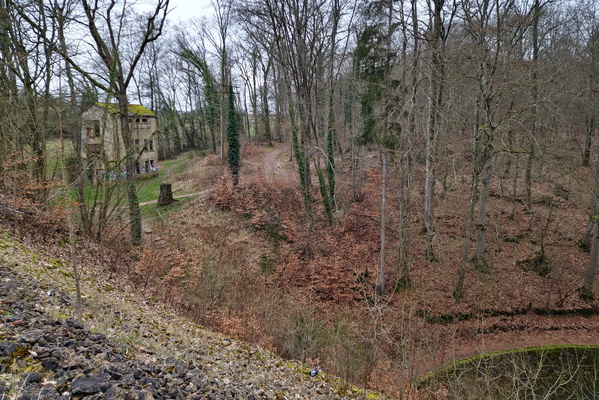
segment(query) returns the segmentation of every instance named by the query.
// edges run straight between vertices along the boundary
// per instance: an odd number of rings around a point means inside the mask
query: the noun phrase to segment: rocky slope
[[[322,371],[312,378],[309,367],[296,362],[283,360],[260,348],[206,330],[164,309],[156,302],[148,302],[122,292],[95,276],[85,276],[83,311],[81,320],[74,318],[76,307],[69,270],[56,259],[51,263],[4,235],[0,248],[0,399],[145,399],[328,399],[377,398],[377,396],[342,384]]]

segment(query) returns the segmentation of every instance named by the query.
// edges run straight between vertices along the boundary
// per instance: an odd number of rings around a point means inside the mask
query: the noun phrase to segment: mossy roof
[[[138,116],[155,116],[157,115],[145,107],[141,105],[133,104],[129,104],[128,109],[131,114]],[[118,103],[104,103],[98,102],[97,105],[105,109],[111,113],[118,113],[119,107]]]

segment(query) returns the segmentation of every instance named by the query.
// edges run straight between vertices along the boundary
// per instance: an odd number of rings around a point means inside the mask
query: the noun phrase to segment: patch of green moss
[[[64,266],[61,260],[57,259],[52,259],[47,261],[49,262],[45,264],[46,268],[49,269],[59,269],[64,267]]]
[[[599,346],[577,345],[555,345],[549,346],[526,347],[510,350],[485,353],[455,361],[438,370],[426,374],[420,381],[420,387],[435,388],[438,384],[451,389],[453,398],[474,398],[469,395],[474,394],[479,398],[509,399],[514,397],[512,391],[523,387],[541,397],[548,393],[553,393],[554,398],[562,398],[567,394],[575,394],[581,398],[591,398],[586,396],[589,387],[595,387],[599,382],[596,372],[599,368]],[[522,392],[519,396],[527,394]]]
[[[490,267],[486,261],[484,260],[480,262],[477,261],[476,258],[472,258],[471,263],[472,261],[473,269],[476,271],[482,274],[488,275],[492,272],[491,271]]]
[[[260,258],[259,264],[263,273],[266,275],[270,275],[274,273],[276,269],[277,261],[265,254],[262,254]]]
[[[533,271],[543,277],[548,275],[552,270],[552,266],[546,256],[545,252],[541,251],[536,252],[534,256],[516,262],[517,266],[524,271]]]
[[[21,346],[19,346],[8,356],[14,359],[15,358],[23,358],[29,355],[30,355],[28,348]]]
[[[107,284],[102,287],[102,291],[107,292],[111,292],[115,290],[115,287],[109,284]]]
[[[59,273],[66,278],[73,278],[73,276],[72,272],[64,270],[60,269],[62,270],[59,270]]]

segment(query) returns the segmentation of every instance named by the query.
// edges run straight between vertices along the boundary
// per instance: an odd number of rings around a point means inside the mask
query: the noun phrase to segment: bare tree
[[[418,16],[418,4],[417,0],[410,0],[410,11],[411,25],[407,17],[403,17],[403,34],[405,45],[403,50],[404,58],[408,59],[407,43],[411,32],[412,47],[411,52],[412,59],[410,68],[411,80],[410,95],[405,107],[409,112],[407,128],[400,138],[399,178],[400,204],[399,241],[398,249],[397,284],[401,286],[409,286],[410,282],[409,269],[409,257],[410,237],[409,232],[411,216],[411,185],[413,161],[412,147],[416,136],[416,107],[419,84],[420,58],[421,49],[420,44],[420,32]]]
[[[169,0],[158,0],[155,5],[153,11],[143,17],[138,38],[131,46],[133,52],[127,55],[124,48],[126,41],[123,29],[128,22],[126,17],[130,12],[127,1],[110,0],[103,3],[84,0],[80,3],[84,13],[84,18],[81,22],[87,29],[93,42],[93,50],[99,57],[105,69],[100,77],[92,71],[88,70],[76,59],[62,49],[57,47],[58,53],[76,70],[84,76],[89,82],[108,93],[112,93],[118,102],[121,132],[126,153],[127,186],[131,231],[131,240],[134,245],[139,245],[141,241],[141,216],[135,183],[135,161],[136,151],[133,145],[129,121],[128,98],[128,89],[141,58],[148,45],[160,37],[168,8]],[[29,23],[38,30],[42,28],[34,21],[29,19]]]
[[[1,0],[0,5],[0,15],[2,19],[0,26],[0,60],[1,70],[0,83],[5,100],[7,114],[3,115],[3,127],[0,131],[3,137],[0,154],[3,160],[9,153],[12,165],[31,166],[31,174],[34,184],[29,184],[27,191],[31,193],[29,197],[40,203],[44,202],[47,196],[46,173],[46,139],[49,129],[50,92],[53,73],[52,47],[51,42],[56,36],[56,30],[49,22],[42,1],[36,1],[25,5],[15,0]],[[24,22],[29,19],[34,19],[39,28],[32,32]],[[17,179],[22,187],[29,179]]]
[[[426,149],[424,215],[424,221],[427,234],[425,249],[425,256],[428,261],[435,261],[436,257],[433,250],[434,228],[434,213],[433,209],[435,178],[435,169],[441,113],[445,80],[445,70],[444,49],[449,33],[453,19],[457,10],[457,4],[455,0],[445,19],[443,17],[445,4],[445,0],[434,0],[431,5],[432,9],[428,12],[431,16],[431,22],[428,30],[427,41],[430,52],[429,97],[429,110],[426,140]]]
[[[507,122],[507,112],[501,108],[506,102],[504,89],[511,77],[505,72],[512,59],[513,52],[521,42],[523,34],[530,25],[530,19],[522,18],[520,14],[528,15],[530,11],[518,9],[515,3],[508,1],[495,2],[487,0],[483,0],[480,4],[476,2],[462,2],[462,9],[465,33],[471,42],[473,65],[476,75],[477,95],[474,108],[473,163],[471,198],[463,250],[458,279],[454,293],[455,298],[461,298],[469,251],[475,209],[474,205],[478,202],[477,237],[474,263],[482,272],[488,269],[484,258],[487,227],[487,213],[489,190],[491,180],[496,134],[502,123]]]
[[[225,115],[227,114],[227,102],[226,98],[227,94],[227,88],[229,84],[229,69],[230,67],[228,58],[229,56],[227,47],[228,31],[231,24],[233,0],[211,0],[215,13],[215,21],[218,33],[218,40],[212,39],[214,46],[218,51],[218,55],[220,59],[220,123],[220,152],[221,162],[224,162],[224,139],[226,127]]]
[[[334,3],[330,8],[327,1],[307,1],[287,0],[279,3],[269,0],[257,0],[243,5],[238,11],[239,15],[244,15],[245,31],[252,34],[266,51],[271,51],[277,63],[276,71],[282,77],[285,84],[284,92],[288,100],[288,110],[291,126],[293,153],[295,157],[304,203],[308,232],[312,229],[313,218],[312,213],[311,176],[310,157],[321,153],[313,148],[318,147],[323,133],[321,128],[326,118],[319,110],[327,108],[320,106],[323,90],[328,86],[320,84],[325,81],[326,71],[322,66],[333,48],[330,43],[331,32],[337,32],[338,27],[336,22],[340,17],[339,4]],[[331,208],[326,204],[331,195],[321,189],[326,210]],[[318,174],[321,167],[319,163],[314,164]],[[326,182],[319,180],[321,186]]]

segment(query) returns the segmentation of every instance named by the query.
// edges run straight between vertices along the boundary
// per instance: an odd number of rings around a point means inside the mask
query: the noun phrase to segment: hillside
[[[456,301],[452,296],[462,254],[470,181],[467,161],[448,164],[447,178],[437,183],[435,252],[438,260],[430,262],[424,258],[422,216],[418,211],[424,195],[416,184],[424,180],[419,166],[412,192],[413,212],[410,229],[410,288],[392,288],[396,274],[399,212],[397,182],[390,180],[387,234],[387,270],[390,289],[382,298],[375,295],[380,248],[380,165],[375,153],[365,154],[359,200],[352,200],[351,158],[338,160],[338,208],[332,225],[328,225],[318,195],[314,194],[314,225],[308,234],[293,166],[286,146],[270,148],[246,145],[239,189],[231,188],[226,174],[215,182],[215,193],[177,209],[148,234],[137,272],[155,269],[153,277],[135,275],[150,294],[159,296],[194,319],[221,331],[259,343],[285,356],[323,363],[350,381],[362,382],[400,398],[405,395],[404,387],[425,372],[460,357],[488,351],[547,344],[599,344],[598,301],[584,302],[578,295],[589,255],[577,245],[586,224],[587,183],[592,179],[592,171],[557,157],[569,143],[553,143],[546,156],[536,168],[533,212],[523,210],[521,181],[514,197],[511,177],[495,176],[490,189],[486,267],[477,269],[469,262],[463,299]],[[210,184],[205,178],[218,166],[209,157],[193,162],[184,175],[200,189]],[[389,176],[396,176],[397,164],[391,164]],[[542,248],[545,259],[537,258]]]
[[[561,357],[561,345],[599,345],[599,2],[594,0],[398,1],[376,0],[222,0],[182,4],[182,0],[110,1],[6,1],[1,4],[0,88],[0,232],[10,232],[6,247],[9,259],[18,247],[27,258],[11,262],[5,279],[33,289],[32,297],[21,303],[7,282],[4,358],[17,372],[10,396],[18,397],[25,369],[32,367],[39,382],[54,381],[54,397],[80,384],[69,370],[93,375],[101,390],[89,396],[167,397],[327,397],[355,395],[349,384],[401,400],[454,399],[473,381],[459,372],[444,381],[433,378],[449,364],[485,360],[490,352],[525,354],[521,346],[551,346],[550,355]],[[105,354],[111,340],[124,345],[114,360],[123,376],[84,362],[42,365],[47,352],[32,349],[68,336],[77,349]],[[21,308],[64,298],[65,305],[44,318],[34,307],[21,317]],[[343,386],[328,385],[305,375],[314,367],[338,377]],[[73,280],[83,284],[84,303],[80,317],[74,316]],[[155,386],[185,388],[185,392],[152,391],[137,378],[158,379]],[[551,381],[541,365],[511,369]],[[511,389],[523,386],[522,377],[505,374]],[[269,372],[256,381],[248,377],[254,366]],[[138,363],[155,362],[159,369],[144,371]],[[505,394],[505,399],[528,398],[528,393]],[[175,10],[184,11],[185,20],[172,20]],[[21,397],[36,397],[39,383]],[[497,375],[487,374],[478,381],[489,382]]]
[[[430,263],[423,255],[422,215],[415,211],[410,226],[410,287],[392,287],[396,274],[399,212],[396,181],[390,183],[386,250],[389,290],[382,296],[375,296],[380,248],[380,164],[374,152],[363,155],[363,176],[351,177],[351,158],[338,160],[338,207],[332,224],[328,223],[318,197],[314,196],[314,225],[307,231],[294,167],[285,144],[267,148],[250,143],[244,144],[240,186],[232,189],[227,171],[215,155],[184,154],[166,164],[157,177],[140,182],[139,191],[144,199],[159,181],[172,182],[174,195],[181,200],[170,208],[158,209],[152,201],[144,201],[144,244],[132,249],[123,238],[126,233],[117,221],[106,232],[102,246],[79,235],[76,244],[77,263],[84,273],[84,322],[87,329],[104,334],[144,362],[154,356],[159,364],[172,365],[172,355],[193,370],[201,364],[208,380],[198,391],[234,390],[236,396],[260,393],[292,393],[304,398],[330,398],[359,395],[336,384],[306,378],[309,369],[319,367],[353,383],[399,398],[430,398],[443,393],[421,394],[416,384],[422,375],[460,357],[517,347],[554,344],[599,344],[598,301],[582,302],[577,291],[583,280],[588,254],[577,245],[585,224],[586,194],[584,188],[593,173],[588,168],[558,167],[549,150],[535,177],[533,213],[523,211],[521,197],[508,188],[511,178],[497,176],[490,187],[487,268],[468,267],[463,300],[451,297],[462,249],[469,181],[467,164],[452,163],[452,174],[438,184],[435,248],[438,259]],[[10,226],[10,212],[4,221],[6,230],[17,233],[31,250],[9,241],[3,247],[12,258],[15,248],[22,248],[25,259],[10,264],[41,280],[42,289],[61,283],[61,290],[74,291],[68,265],[68,234],[62,214],[56,210],[42,215],[22,216],[17,226]],[[71,329],[64,319],[74,313],[71,293],[67,310],[53,311],[52,329]],[[415,185],[412,194],[415,210],[422,201],[422,192]],[[268,372],[256,382],[247,381],[257,368]],[[269,351],[288,359],[302,360],[307,364],[278,360]],[[227,336],[198,329],[195,322]],[[390,164],[390,176],[396,174],[396,164]],[[47,254],[46,261],[39,261],[37,254]],[[539,263],[539,250],[543,249],[545,258]],[[42,296],[36,303],[53,299]]]
[[[322,372],[315,377],[309,377],[310,367],[297,362],[282,360],[266,350],[202,328],[166,309],[158,302],[141,298],[131,286],[122,288],[93,262],[83,265],[83,319],[77,319],[71,271],[59,257],[64,248],[48,246],[45,250],[21,243],[3,231],[0,248],[0,317],[0,397],[10,399],[226,399],[348,399],[361,397],[363,393],[359,390],[342,384],[335,378]],[[93,255],[93,245],[89,245],[87,256]]]

